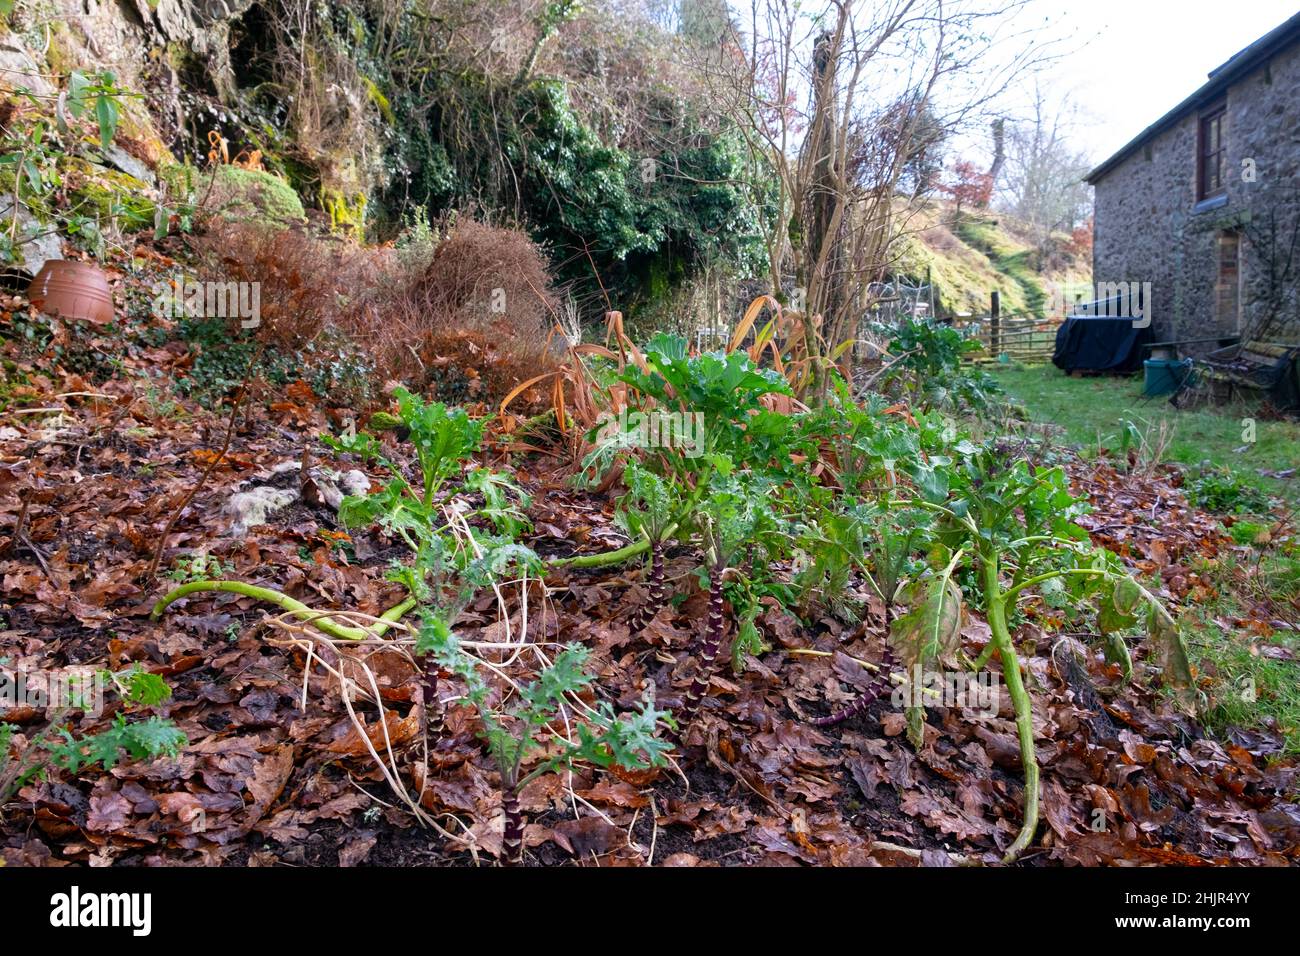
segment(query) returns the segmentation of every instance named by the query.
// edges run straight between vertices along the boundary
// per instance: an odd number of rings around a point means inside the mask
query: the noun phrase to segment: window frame
[[[1227,105],[1226,100],[1221,100],[1199,113],[1196,143],[1196,190],[1198,202],[1216,198],[1227,193],[1226,123]],[[1217,149],[1213,152],[1208,152],[1211,124],[1217,124]],[[1211,190],[1209,172],[1211,159],[1216,160],[1218,183]]]

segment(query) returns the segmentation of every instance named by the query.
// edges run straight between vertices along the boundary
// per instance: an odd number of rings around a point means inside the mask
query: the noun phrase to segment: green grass
[[[956,232],[962,241],[986,255],[994,268],[1020,286],[1027,311],[1041,315],[1047,296],[1041,280],[1029,261],[1031,250],[1013,245],[1001,234],[993,221],[968,218],[957,223]]]
[[[1300,754],[1300,636],[1294,631],[1276,631],[1268,637],[1225,629],[1223,622],[1252,616],[1249,609],[1262,597],[1274,601],[1274,613],[1286,618],[1300,594],[1300,543],[1294,542],[1251,552],[1248,556],[1228,555],[1219,559],[1214,574],[1223,595],[1211,604],[1185,610],[1182,620],[1189,647],[1208,683],[1204,685],[1210,701],[1203,717],[1208,728],[1221,732],[1231,727],[1263,725],[1283,735],[1285,754]]]
[[[987,366],[1011,397],[1025,405],[1033,422],[1056,424],[1064,429],[1066,442],[1077,446],[1086,454],[1095,452],[1099,444],[1116,449],[1125,419],[1131,421],[1146,434],[1166,423],[1173,435],[1164,460],[1194,465],[1207,460],[1216,466],[1228,468],[1244,482],[1293,505],[1300,504],[1300,475],[1284,480],[1261,476],[1259,470],[1278,471],[1300,467],[1300,423],[1289,421],[1267,421],[1255,418],[1255,443],[1243,441],[1243,418],[1255,417],[1251,407],[1244,404],[1184,411],[1173,408],[1164,397],[1144,398],[1141,376],[1072,378],[1052,366],[1000,366]]]

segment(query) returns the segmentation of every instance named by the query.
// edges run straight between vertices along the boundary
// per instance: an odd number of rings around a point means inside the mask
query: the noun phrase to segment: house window
[[[1226,185],[1226,145],[1224,136],[1226,123],[1226,106],[1222,104],[1201,116],[1198,139],[1198,201],[1222,194]]]
[[[1217,243],[1217,277],[1215,287],[1215,314],[1217,329],[1224,335],[1237,335],[1240,331],[1240,284],[1241,266],[1240,262],[1241,246],[1240,233],[1231,230],[1219,233]]]

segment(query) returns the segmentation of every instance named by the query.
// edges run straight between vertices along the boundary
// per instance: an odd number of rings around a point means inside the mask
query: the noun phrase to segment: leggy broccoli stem
[[[666,604],[666,579],[664,567],[664,547],[662,541],[655,541],[651,546],[651,569],[648,582],[649,600],[636,611],[629,622],[630,632],[636,633],[644,629]]]
[[[193,593],[209,591],[236,593],[272,604],[306,621],[327,635],[342,640],[357,641],[382,635],[417,603],[415,597],[409,597],[388,610],[370,628],[359,628],[340,625],[331,620],[328,612],[317,611],[305,604],[275,590],[237,581],[203,580],[183,584],[172,590],[156,603],[151,612],[152,620],[159,620],[169,605]]]
[[[678,734],[683,734],[698,712],[709,683],[716,669],[716,659],[725,630],[723,579],[725,567],[721,562],[715,562],[710,569],[710,598],[705,633],[701,644],[697,671],[686,693],[678,718]]]
[[[977,672],[983,669],[991,658],[993,653],[998,650],[997,641],[990,639],[975,660],[970,662],[969,666],[972,671]]]
[[[504,814],[503,847],[503,862],[509,866],[517,866],[522,863],[523,853],[524,818],[519,804],[518,785],[508,786],[503,790],[502,803]]]
[[[591,555],[584,555],[549,560],[547,564],[553,567],[567,567],[583,569],[598,568],[623,563],[643,553],[651,547],[651,541],[644,537],[617,550]],[[678,518],[668,524],[658,538],[663,541],[671,539],[684,521],[696,512],[700,500],[708,484],[713,468],[710,466],[696,476],[696,485],[690,496],[677,512]]]
[[[1016,583],[1003,594],[1003,600],[1006,605],[1012,604],[1019,593],[1029,588],[1050,580],[1066,576],[1075,575],[1095,577],[1108,575],[1105,570],[1088,568],[1074,568],[1072,569],[1059,569],[1044,573]]]
[[[1039,771],[1033,737],[1032,703],[1021,676],[1020,663],[1008,630],[1006,618],[1006,597],[999,584],[997,559],[985,558],[983,564],[986,608],[992,639],[1003,664],[1003,677],[1013,704],[1025,782],[1023,821],[1018,835],[1004,855],[1003,863],[1013,863],[1033,840],[1037,828],[1039,812]]]
[[[876,700],[892,688],[891,675],[892,668],[897,662],[891,648],[886,644],[880,670],[869,683],[850,704],[828,716],[812,720],[812,726],[823,727],[834,726],[861,714]]]
[[[1050,580],[1070,575],[1091,576],[1105,576],[1107,572],[1100,569],[1058,569],[1016,583],[1001,593],[1003,609],[1014,606],[1016,598],[1025,590]],[[970,669],[976,672],[983,669],[991,658],[993,653],[999,650],[997,642],[991,639],[975,660],[969,662]],[[1041,536],[1046,540],[1056,540],[1046,536]],[[1025,538],[1022,542],[1036,539]]]
[[[566,567],[584,569],[604,567],[626,562],[652,548],[651,540],[645,536],[621,549],[589,555],[581,555],[564,558],[552,559],[546,563],[553,567]],[[679,529],[679,522],[674,521],[667,526],[658,540],[667,541]]]
[[[547,562],[550,566],[556,567],[585,568],[598,568],[623,563],[643,553],[650,547],[649,539],[643,538],[622,548],[612,551],[589,555],[582,555],[565,558],[553,559]]]

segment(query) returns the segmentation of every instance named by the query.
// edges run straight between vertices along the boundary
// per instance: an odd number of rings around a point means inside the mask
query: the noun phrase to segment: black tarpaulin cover
[[[1155,340],[1151,327],[1138,328],[1132,318],[1081,316],[1070,316],[1057,331],[1053,364],[1067,372],[1075,370],[1122,372],[1130,373],[1141,369],[1143,359],[1142,346]]]

